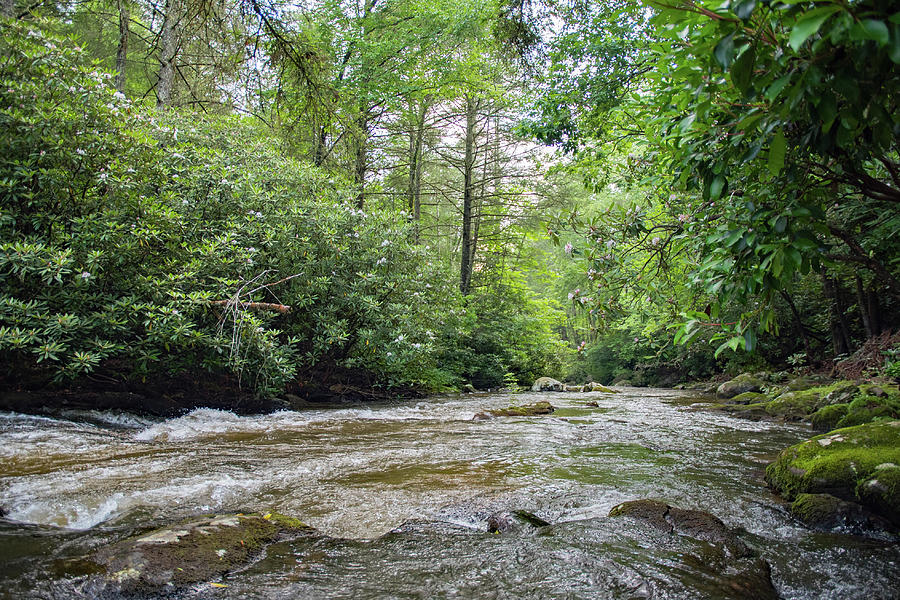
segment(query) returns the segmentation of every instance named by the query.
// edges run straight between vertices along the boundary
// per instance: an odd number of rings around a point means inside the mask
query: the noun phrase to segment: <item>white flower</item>
[[[82,156],[86,154],[84,150],[80,148],[79,148],[75,151],[77,155],[82,155]]]
[[[571,243],[566,243],[566,244],[564,248],[566,254],[571,254],[573,250],[573,247]]]
[[[387,262],[387,259],[384,257],[381,258],[377,260],[379,261],[376,261],[376,265],[381,265]]]
[[[390,245],[392,243],[388,240],[383,240],[382,244],[381,242],[381,247],[386,247]]]
[[[91,274],[89,272],[85,271],[81,273],[81,278],[87,280],[85,279],[89,279],[91,276]]]
[[[661,238],[657,236],[651,240],[652,245],[657,245],[661,242]]]

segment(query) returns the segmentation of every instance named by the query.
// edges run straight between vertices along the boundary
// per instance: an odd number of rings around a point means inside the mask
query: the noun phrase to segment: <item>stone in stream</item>
[[[785,449],[766,470],[766,481],[789,501],[797,501],[802,494],[827,494],[848,502],[856,502],[891,522],[895,533],[900,526],[900,420],[875,422],[838,429]],[[825,505],[820,505],[817,511],[822,511]],[[838,509],[842,505],[832,505]]]
[[[702,511],[681,509],[656,500],[642,499],[619,504],[610,511],[609,517],[629,517],[665,534],[678,535],[705,543],[698,553],[684,552],[681,557],[692,571],[711,572],[712,577],[702,577],[691,583],[710,597],[722,597],[752,600],[774,600],[779,597],[771,581],[770,565],[751,549],[729,528],[715,516]]]
[[[482,420],[494,417],[521,416],[529,416],[548,415],[553,413],[556,409],[549,402],[541,401],[529,405],[511,406],[501,409],[495,409],[475,414],[472,420]]]
[[[278,541],[305,537],[319,539],[325,536],[298,520],[275,513],[266,514],[235,514],[210,516],[163,528],[100,549],[89,559],[100,567],[101,574],[95,576],[88,586],[91,597],[111,597],[165,593],[196,584],[215,584],[214,580],[237,568],[243,567],[257,558],[265,547]]]
[[[564,391],[565,388],[563,383],[550,377],[539,377],[534,383],[531,388],[531,391],[536,392],[554,391],[559,392]]]
[[[748,373],[744,373],[727,382],[722,383],[716,390],[717,397],[724,399],[729,399],[747,392],[761,392],[765,386],[765,382]]]
[[[496,534],[505,533],[518,533],[524,530],[531,530],[543,527],[549,526],[550,523],[527,511],[521,510],[511,510],[498,512],[493,514],[488,518],[487,527],[488,532]]]

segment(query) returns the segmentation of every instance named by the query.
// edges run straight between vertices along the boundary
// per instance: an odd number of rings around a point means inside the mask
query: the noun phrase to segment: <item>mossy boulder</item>
[[[875,530],[891,529],[890,523],[858,503],[841,499],[829,494],[803,494],[798,495],[790,507],[790,513],[808,526],[815,529],[828,530],[838,527],[860,533]]]
[[[769,418],[770,416],[766,410],[767,402],[749,404],[720,404],[712,405],[711,408],[727,412],[735,416],[752,420],[760,420]]]
[[[542,377],[537,379],[531,387],[531,391],[536,392],[554,391],[559,392],[564,391],[565,387],[563,383],[550,377]]]
[[[317,531],[296,519],[275,513],[263,514],[237,514],[209,516],[167,527],[108,546],[96,552],[90,559],[104,571],[91,582],[92,595],[114,595],[153,594],[160,590],[173,591],[193,584],[210,582],[237,568],[242,567],[257,557],[266,546],[277,541],[306,536],[316,538],[323,537]]]
[[[859,391],[859,387],[852,382],[841,381],[832,384],[782,393],[767,404],[767,412],[772,416],[791,421],[806,419],[823,407],[830,405],[849,402]]]
[[[814,374],[810,375],[806,375],[794,378],[788,381],[786,385],[789,391],[801,391],[826,385],[828,385],[832,380],[826,376]]]
[[[829,431],[837,427],[842,418],[848,413],[849,407],[847,403],[824,406],[815,412],[810,418],[813,428],[819,431]]]
[[[716,393],[718,398],[725,399],[729,399],[747,392],[762,392],[766,382],[748,373],[744,373],[727,382],[722,383],[717,389]]]
[[[619,393],[618,390],[614,390],[596,382],[589,382],[583,386],[582,391],[585,392],[590,392],[615,393]]]
[[[866,389],[858,395],[849,403],[847,414],[838,422],[837,427],[847,427],[867,423],[877,419],[888,418],[893,419],[900,418],[900,397],[893,391],[886,392],[881,395],[872,395],[872,388]]]
[[[744,405],[755,404],[767,402],[770,400],[764,393],[754,392],[745,392],[730,399],[730,403]]]
[[[528,416],[548,415],[553,413],[556,409],[548,402],[542,401],[531,404],[518,406],[510,406],[505,408],[489,410],[475,415],[475,419],[483,419],[493,417]]]
[[[793,501],[801,494],[829,494],[846,501],[859,502],[874,512],[900,526],[900,497],[893,465],[900,465],[900,420],[875,422],[836,430],[787,448],[766,470],[766,481],[787,499]]]

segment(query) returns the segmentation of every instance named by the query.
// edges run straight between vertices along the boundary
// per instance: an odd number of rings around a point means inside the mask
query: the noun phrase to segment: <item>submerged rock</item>
[[[691,569],[701,572],[709,572],[711,577],[691,582],[707,597],[736,598],[750,600],[774,600],[779,597],[772,583],[770,565],[741,541],[732,530],[716,517],[703,511],[680,509],[659,501],[646,499],[621,503],[610,511],[609,517],[629,517],[644,523],[657,531],[673,535],[677,534],[706,544],[706,550],[701,550],[698,554],[684,553],[682,557]]]
[[[745,392],[730,399],[730,404],[736,404],[745,405],[763,403],[769,401],[769,397],[762,393],[758,392]]]
[[[614,507],[609,513],[610,517],[626,516],[641,520],[661,531],[675,533],[714,544],[726,552],[728,556],[739,557],[749,556],[751,551],[723,522],[713,515],[702,511],[676,508],[656,500],[644,499],[625,502]]]
[[[890,529],[889,523],[884,519],[873,513],[858,503],[844,500],[828,494],[799,494],[790,507],[791,514],[812,528],[828,530],[840,527],[858,532]]]
[[[766,481],[787,499],[793,501],[803,494],[829,494],[845,501],[857,502],[900,527],[900,438],[900,420],[880,421],[839,429],[785,449],[766,470]]]
[[[565,389],[563,383],[549,377],[541,377],[536,380],[532,386],[531,391],[537,392],[546,391],[562,391]]]
[[[475,420],[487,419],[493,417],[516,416],[532,416],[552,414],[556,409],[549,402],[541,401],[529,405],[511,406],[501,409],[495,409],[484,412],[477,413],[474,417]]]
[[[275,513],[264,514],[238,514],[210,516],[163,528],[111,545],[96,552],[91,558],[104,572],[92,581],[92,595],[152,594],[159,590],[173,590],[197,583],[208,582],[250,562],[268,545],[280,540],[303,537],[323,537],[317,531],[296,519]]]
[[[761,380],[748,373],[744,373],[729,381],[723,383],[717,388],[716,393],[719,398],[725,399],[729,399],[747,392],[761,392],[766,384]]]
[[[549,526],[550,523],[527,511],[521,510],[514,510],[510,511],[504,511],[492,514],[488,519],[487,524],[487,529],[489,533],[514,533]]]

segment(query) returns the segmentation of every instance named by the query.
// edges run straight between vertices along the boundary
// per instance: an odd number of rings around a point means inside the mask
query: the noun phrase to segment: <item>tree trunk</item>
[[[116,73],[115,80],[115,87],[120,92],[124,92],[126,77],[126,64],[128,48],[128,44],[129,22],[130,18],[127,0],[118,0],[119,18],[119,41],[117,49],[115,68]]]
[[[836,281],[824,274],[822,278],[824,296],[830,300],[830,317],[829,321],[834,351],[835,355],[849,354],[850,349],[849,338],[847,334],[844,314],[838,287]]]
[[[180,0],[166,0],[165,13],[160,36],[160,66],[157,87],[157,107],[161,108],[170,106],[172,99],[172,90],[174,82],[175,66],[178,48],[178,23],[180,16]]]
[[[354,182],[357,187],[358,191],[356,199],[357,207],[363,209],[365,202],[365,178],[367,169],[368,151],[369,121],[366,107],[361,106],[359,110],[364,111],[357,120],[358,130],[355,143],[355,157]]]
[[[15,0],[2,0],[2,4],[0,4],[0,11],[3,17],[12,19],[16,17],[16,4]]]
[[[419,243],[419,225],[421,214],[421,187],[424,164],[423,156],[425,128],[425,120],[433,99],[430,95],[426,95],[422,100],[417,114],[415,114],[415,122],[410,129],[409,138],[409,164],[408,207],[414,222],[413,238],[415,243]]]
[[[864,289],[862,280],[858,274],[855,277],[857,300],[861,318],[867,339],[871,339],[877,335],[874,330],[870,317],[868,301],[867,295]]]
[[[467,295],[471,288],[471,283],[474,261],[474,244],[472,222],[474,199],[474,171],[476,158],[475,153],[475,132],[477,112],[477,104],[474,97],[466,95],[466,120],[465,155],[463,167],[464,184],[461,245],[460,286],[460,290],[463,295]]]

